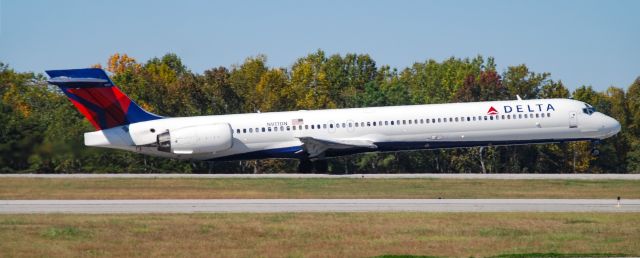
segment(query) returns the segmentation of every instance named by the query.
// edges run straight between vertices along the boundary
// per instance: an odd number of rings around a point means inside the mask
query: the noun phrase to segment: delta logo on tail
[[[498,111],[492,106],[491,106],[488,111],[487,114],[490,115],[497,115],[498,113]]]

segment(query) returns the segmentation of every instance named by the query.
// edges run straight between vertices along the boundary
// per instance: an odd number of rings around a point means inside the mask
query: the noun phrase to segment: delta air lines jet
[[[473,147],[480,146],[551,143],[574,141],[590,141],[595,143],[618,133],[621,129],[618,121],[597,111],[589,104],[571,99],[542,99],[482,102],[379,107],[239,114],[186,117],[163,117],[147,112],[131,100],[116,87],[102,69],[51,70],[46,72],[51,78],[48,82],[59,87],[80,112],[89,120],[97,131],[84,133],[84,145],[126,150],[148,155],[191,160],[232,160],[278,158],[295,158],[305,162],[364,152]],[[592,153],[596,155],[598,151],[594,148]]]

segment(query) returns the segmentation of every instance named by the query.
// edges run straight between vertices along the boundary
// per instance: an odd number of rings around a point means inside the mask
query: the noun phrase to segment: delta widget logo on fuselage
[[[504,110],[504,113],[507,114],[514,112],[518,113],[529,112],[544,112],[555,111],[555,109],[552,104],[538,104],[530,105],[526,104],[528,105],[517,105],[513,106],[509,105],[505,105],[503,106]],[[498,115],[498,113],[497,109],[492,106],[491,105],[488,111],[487,110],[487,115]]]

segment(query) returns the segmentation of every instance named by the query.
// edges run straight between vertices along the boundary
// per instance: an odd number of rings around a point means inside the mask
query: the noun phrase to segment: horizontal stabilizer
[[[71,78],[62,76],[60,77],[56,77],[49,80],[48,79],[48,83],[61,87],[83,88],[86,87],[108,87],[112,86],[108,80],[93,78]]]
[[[87,68],[83,69],[52,70],[45,71],[51,78],[49,81],[51,84],[62,87],[105,87],[114,86],[113,82],[109,79],[108,75],[102,69],[96,68]]]

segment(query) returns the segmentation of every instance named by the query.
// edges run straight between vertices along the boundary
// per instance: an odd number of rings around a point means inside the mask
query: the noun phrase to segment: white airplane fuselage
[[[614,119],[594,110],[584,102],[568,99],[537,99],[523,100],[421,105],[282,112],[256,113],[189,117],[166,118],[124,125],[85,134],[85,145],[127,150],[156,156],[198,160],[233,160],[271,158],[300,158],[321,159],[335,156],[374,151],[391,151],[501,145],[547,143],[573,141],[597,141],[614,135],[620,131],[620,124]]]

